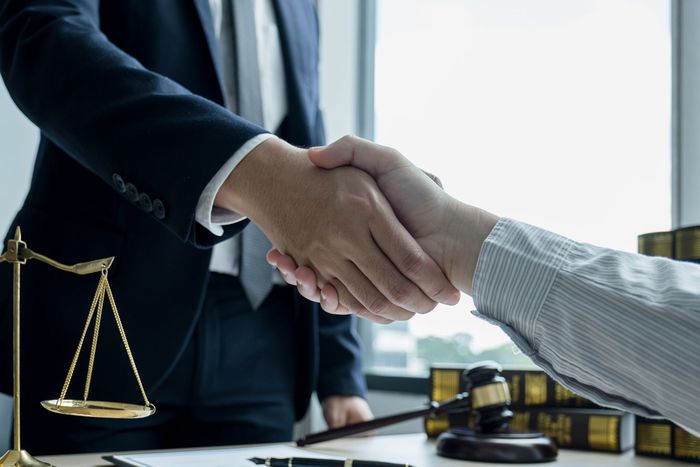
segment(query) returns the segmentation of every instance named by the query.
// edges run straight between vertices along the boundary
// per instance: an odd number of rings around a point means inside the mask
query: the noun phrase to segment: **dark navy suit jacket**
[[[195,222],[195,207],[205,186],[230,156],[249,139],[264,131],[223,108],[218,52],[207,0],[0,0],[0,70],[11,96],[23,113],[42,130],[30,191],[12,226],[20,224],[30,248],[67,263],[116,255],[110,278],[132,349],[146,387],[153,390],[168,374],[194,325],[204,297],[212,244],[238,234],[244,223],[227,226],[223,238],[215,237]],[[23,387],[28,400],[57,397],[99,278],[75,277],[35,263],[23,269]],[[324,144],[318,85],[318,24],[312,0],[275,0],[288,88],[288,114],[279,135],[294,145],[305,146]],[[334,394],[364,394],[358,343],[349,318],[321,314],[316,306],[298,298],[299,319],[296,331],[304,344],[296,393],[297,416],[303,416],[313,389],[322,397]],[[138,393],[114,325],[106,317],[97,358],[93,392],[97,398],[123,398],[126,392],[138,400]],[[0,267],[1,390],[10,392],[10,267]],[[18,154],[3,154],[3,158],[26,156]],[[96,378],[100,372],[107,372],[109,377]]]

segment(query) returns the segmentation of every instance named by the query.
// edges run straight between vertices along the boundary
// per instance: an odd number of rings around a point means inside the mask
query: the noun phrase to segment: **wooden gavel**
[[[298,446],[304,446],[373,430],[416,418],[449,413],[474,411],[476,415],[476,424],[483,433],[492,433],[500,430],[507,425],[512,418],[513,414],[509,409],[510,403],[510,395],[506,381],[501,375],[501,367],[494,362],[484,362],[469,369],[464,375],[469,380],[468,392],[464,392],[447,401],[441,402],[431,401],[427,407],[399,414],[384,417],[308,435],[296,441]]]
[[[454,412],[462,412],[470,410],[471,401],[469,397],[469,393],[464,392],[449,400],[442,403],[431,401],[427,407],[399,414],[378,418],[364,422],[349,425],[305,436],[296,441],[297,446],[305,446],[321,442],[370,431],[380,428],[416,418]]]

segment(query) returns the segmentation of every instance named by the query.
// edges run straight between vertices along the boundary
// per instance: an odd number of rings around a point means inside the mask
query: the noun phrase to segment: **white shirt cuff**
[[[197,205],[195,218],[198,223],[217,236],[222,236],[224,231],[222,226],[233,224],[245,219],[246,217],[236,212],[214,206],[214,200],[221,187],[231,173],[246,156],[261,143],[276,136],[269,133],[263,133],[254,137],[249,140],[239,148],[214,176],[206,186],[201,194]]]

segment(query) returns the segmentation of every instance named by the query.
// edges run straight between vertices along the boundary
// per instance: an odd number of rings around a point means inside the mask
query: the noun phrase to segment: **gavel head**
[[[510,409],[511,400],[508,386],[505,379],[501,374],[502,368],[495,362],[488,361],[476,364],[467,369],[463,374],[466,384],[466,388],[470,395],[472,411],[475,415],[476,427],[483,433],[497,433],[507,431],[508,424],[513,417],[513,413]]]

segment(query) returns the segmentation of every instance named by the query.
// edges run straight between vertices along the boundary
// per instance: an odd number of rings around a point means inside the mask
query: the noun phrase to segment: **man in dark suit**
[[[249,48],[262,28],[253,29],[257,6],[250,0],[236,0],[221,11],[221,24],[212,17],[213,3],[206,0],[0,0],[0,72],[16,104],[42,131],[30,191],[11,228],[20,224],[30,248],[69,263],[115,255],[117,259],[109,274],[133,353],[149,396],[159,406],[155,416],[135,422],[59,417],[42,411],[38,401],[56,397],[78,340],[95,283],[33,263],[23,274],[23,440],[33,454],[264,442],[290,439],[292,424],[306,412],[311,392],[317,392],[331,425],[368,418],[357,340],[349,317],[324,314],[259,268],[263,231],[276,247],[315,267],[321,280],[337,286],[343,312],[357,312],[379,322],[428,311],[439,301],[454,302],[455,292],[440,270],[399,223],[372,180],[354,169],[325,172],[312,167],[301,148],[325,143],[318,103],[318,29],[312,0],[278,0],[270,3],[279,34],[285,110],[272,129],[265,106],[264,83],[280,81],[253,64],[264,65],[269,44]],[[91,394],[102,400],[138,399],[138,392],[118,333],[106,315],[99,343]],[[0,297],[2,341],[0,390],[10,392],[10,295],[4,291]],[[261,230],[233,246],[231,269],[218,273],[214,264],[225,256],[210,248],[238,235],[247,223],[242,217],[252,218]],[[10,268],[0,268],[0,286],[10,283]],[[225,54],[227,32],[237,45]]]

